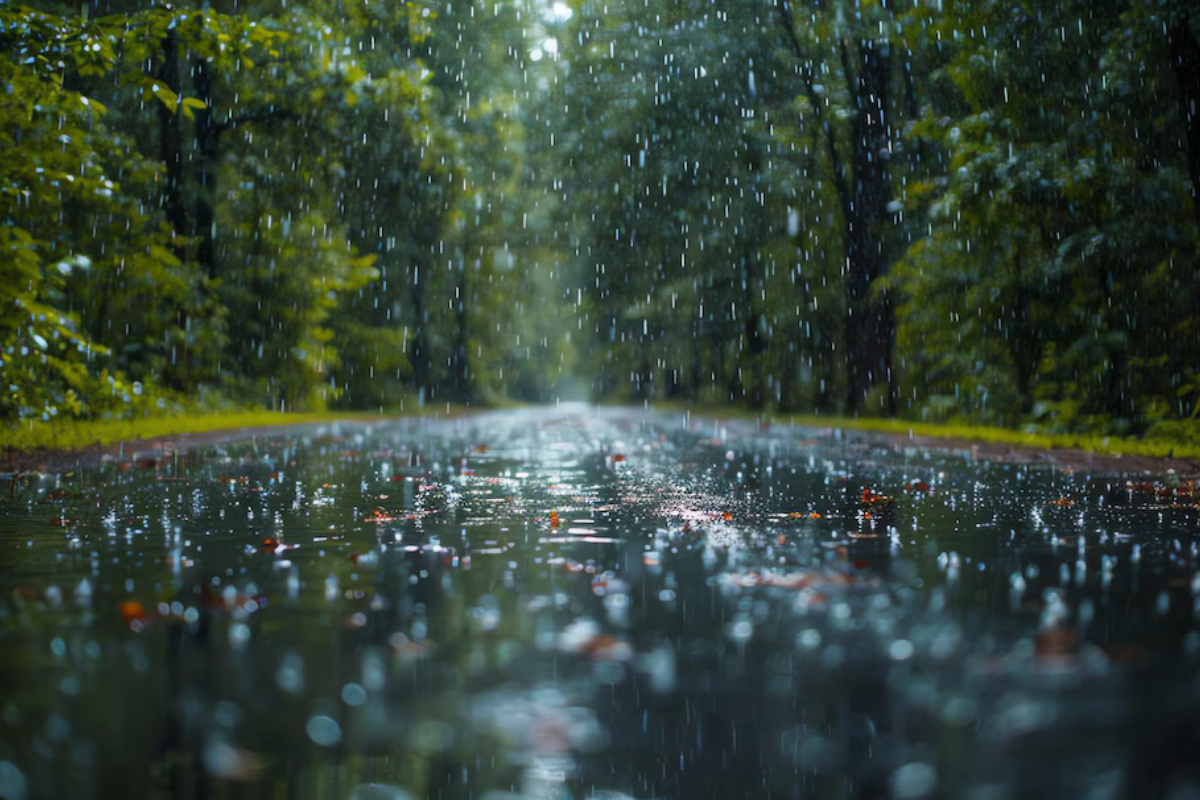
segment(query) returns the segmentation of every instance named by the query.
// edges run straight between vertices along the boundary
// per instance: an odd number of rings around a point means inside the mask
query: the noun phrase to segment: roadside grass
[[[259,411],[237,411],[233,412],[211,412],[177,416],[150,417],[130,419],[37,421],[7,426],[0,430],[0,440],[5,448],[20,451],[47,449],[73,450],[98,445],[102,446],[120,442],[226,430],[279,426],[302,423],[367,418],[365,414],[314,413],[298,413]]]
[[[471,410],[466,406],[431,403],[422,407],[413,403],[381,412],[359,411],[284,412],[261,410],[224,410],[124,419],[31,421],[0,426],[0,449],[17,453],[44,450],[70,451],[125,442],[221,431],[233,431],[311,423],[328,423],[344,421],[373,421],[418,416],[456,416]]]
[[[862,417],[856,418],[754,410],[742,408],[712,407],[675,402],[652,403],[651,409],[689,412],[703,418],[756,420],[761,423],[788,424],[819,429],[858,430],[916,437],[1050,449],[1068,449],[1107,455],[1121,455],[1200,460],[1200,423],[1156,427],[1142,437],[1117,436],[1092,433],[1049,433],[956,422],[944,423],[915,422],[906,420]]]
[[[823,429],[858,430],[896,435],[1050,449],[1069,449],[1102,454],[1176,458],[1200,460],[1200,423],[1175,423],[1154,428],[1144,437],[1108,436],[1092,433],[1044,433],[962,423],[935,423],[864,417],[855,418],[754,410],[738,407],[721,407],[672,401],[649,404],[649,410],[692,414],[702,418],[748,420]],[[233,431],[310,423],[381,420],[417,416],[456,416],[471,411],[474,407],[434,402],[423,405],[406,401],[389,410],[347,412],[284,412],[260,410],[224,410],[128,419],[31,421],[0,426],[0,449],[12,453],[52,450],[69,451],[124,442],[220,431]],[[524,404],[505,402],[484,407],[514,408]]]

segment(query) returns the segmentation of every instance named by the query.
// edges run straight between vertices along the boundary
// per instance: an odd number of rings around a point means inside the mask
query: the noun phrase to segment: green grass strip
[[[714,408],[673,402],[652,404],[652,409],[686,411],[701,417],[753,420],[775,424],[790,424],[819,429],[832,428],[877,432],[898,435],[1048,449],[1068,449],[1100,454],[1174,458],[1200,460],[1200,423],[1177,425],[1173,436],[1165,431],[1138,438],[1090,433],[1047,433],[964,423],[935,423],[864,417],[855,418],[752,410],[741,408]]]
[[[1153,435],[1140,438],[1081,433],[1042,433],[963,423],[934,423],[863,417],[855,418],[757,411],[741,408],[697,406],[678,402],[652,403],[651,410],[688,412],[701,417],[766,421],[820,429],[833,428],[879,432],[896,435],[1052,449],[1068,449],[1097,453],[1200,460],[1200,424],[1186,426],[1178,435]],[[465,407],[433,403],[417,410],[379,414],[368,412],[324,412],[302,413],[258,410],[213,412],[132,419],[32,421],[0,427],[0,448],[18,452],[44,449],[71,450],[114,443],[227,430],[232,431],[309,423],[383,420],[400,416],[455,416],[469,410]]]
[[[463,406],[432,403],[421,408],[380,413],[364,412],[284,412],[260,410],[217,411],[127,419],[85,420],[64,419],[49,421],[37,420],[0,426],[0,448],[10,452],[24,452],[48,449],[69,451],[124,442],[223,431],[233,431],[311,423],[328,423],[350,421],[380,421],[405,416],[456,416],[470,410]]]

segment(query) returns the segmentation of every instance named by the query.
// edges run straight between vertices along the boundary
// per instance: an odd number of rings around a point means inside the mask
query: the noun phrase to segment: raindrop
[[[339,724],[333,718],[323,715],[313,715],[306,724],[306,733],[315,744],[326,747],[332,747],[340,742],[342,734]]]
[[[243,647],[250,639],[251,635],[251,631],[248,625],[239,622],[231,624],[229,628],[229,638],[231,646],[235,649]]]
[[[913,762],[900,767],[892,774],[891,783],[893,797],[899,800],[915,800],[929,796],[937,786],[937,774],[935,769],[932,765],[921,762]]]
[[[914,646],[908,639],[898,639],[891,644],[889,648],[889,656],[894,660],[899,661],[903,661],[912,657],[914,653]]]
[[[351,682],[343,686],[341,693],[342,700],[348,705],[354,707],[363,705],[367,699],[367,693],[363,686],[357,683]]]
[[[21,771],[13,763],[6,761],[0,761],[0,796],[10,800],[24,800],[27,796],[27,782]]]
[[[302,658],[297,654],[292,653],[284,656],[275,675],[276,684],[285,692],[292,694],[300,694],[304,688],[304,666]]]

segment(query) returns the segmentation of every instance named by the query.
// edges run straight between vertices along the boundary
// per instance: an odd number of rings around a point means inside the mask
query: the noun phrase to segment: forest
[[[1196,437],[1200,396],[1200,12],[1177,0],[934,3],[833,0],[564,0],[384,2],[377,0],[93,0],[86,3],[0,4],[0,421],[123,418],[229,408],[397,410],[402,399],[487,405],[508,400],[682,401],[722,406],[1134,434],[1156,431]]]

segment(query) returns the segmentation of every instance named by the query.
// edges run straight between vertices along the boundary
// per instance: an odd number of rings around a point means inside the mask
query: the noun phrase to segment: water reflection
[[[0,580],[0,797],[806,797],[1153,797],[1200,791],[1196,767],[1200,590],[1194,485],[1177,477],[1090,475],[1049,467],[979,463],[962,454],[896,448],[826,432],[635,412],[572,409],[366,426],[312,428],[275,437],[13,480],[2,509]]]

